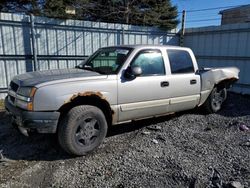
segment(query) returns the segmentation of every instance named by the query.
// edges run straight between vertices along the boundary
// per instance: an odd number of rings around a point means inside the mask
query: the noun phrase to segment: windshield
[[[118,73],[118,72],[124,63],[128,56],[132,50],[132,48],[117,47],[115,48],[102,48],[100,49],[87,59],[88,60],[84,62],[78,66],[76,67],[79,68],[89,70],[97,72],[101,74],[114,74]]]

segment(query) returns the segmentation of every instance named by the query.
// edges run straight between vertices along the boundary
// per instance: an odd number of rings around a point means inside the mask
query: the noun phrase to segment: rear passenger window
[[[181,50],[168,49],[167,51],[170,63],[171,70],[172,74],[189,73],[193,73],[194,71],[193,63],[190,55],[187,51]]]

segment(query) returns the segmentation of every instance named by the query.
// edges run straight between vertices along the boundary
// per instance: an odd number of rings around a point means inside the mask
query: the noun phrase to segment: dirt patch
[[[109,130],[108,136],[98,150],[87,156],[81,157],[73,157],[66,154],[58,147],[57,141],[54,135],[33,135],[27,138],[11,127],[9,117],[4,113],[0,113],[0,149],[5,160],[0,163],[0,187],[213,187],[213,176],[217,175],[213,172],[219,172],[220,182],[225,188],[230,182],[235,181],[239,182],[246,187],[250,187],[250,145],[247,144],[250,137],[250,131],[238,129],[242,125],[250,126],[250,99],[241,95],[229,94],[229,98],[223,108],[223,110],[216,114],[204,115],[198,111],[190,111],[160,118],[145,120],[117,126]]]

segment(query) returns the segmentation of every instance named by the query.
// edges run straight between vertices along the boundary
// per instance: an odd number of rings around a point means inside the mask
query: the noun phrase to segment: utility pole
[[[181,28],[180,39],[180,46],[183,46],[184,45],[184,41],[185,27],[186,15],[186,11],[184,10],[183,9],[182,14]]]
[[[36,45],[35,26],[34,15],[32,14],[30,14],[31,30],[31,39],[32,45],[33,61],[33,71],[36,71],[37,69],[37,54]]]

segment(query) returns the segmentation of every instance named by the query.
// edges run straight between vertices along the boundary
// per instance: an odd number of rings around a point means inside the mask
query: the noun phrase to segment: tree
[[[144,9],[143,18],[141,18],[144,24],[149,25],[156,25],[160,27],[160,28],[171,29],[175,28],[179,22],[177,19],[178,14],[177,12],[177,8],[176,6],[172,6],[171,2],[168,0],[162,0],[160,1],[147,1],[144,6],[145,7]]]
[[[66,2],[63,0],[46,0],[46,1],[43,8],[43,15],[47,16],[48,17],[63,18],[67,18],[67,14],[65,12],[67,2]]]
[[[177,7],[171,4],[170,0],[106,0],[61,0],[11,0],[9,1],[5,0],[1,0],[0,5],[0,10],[30,13],[37,15],[60,18],[67,18],[80,19],[94,21],[99,21],[117,23],[122,23],[138,25],[149,26],[157,26],[161,28],[168,29],[172,29],[176,27],[179,21],[177,19]],[[65,10],[67,6],[74,7],[76,11],[75,15],[66,14]]]
[[[40,5],[44,2],[41,0],[42,1],[32,0],[1,0],[0,3],[0,11],[9,12],[17,12],[32,13],[38,15],[40,14],[41,8],[39,5]]]
[[[176,27],[179,22],[177,19],[177,7],[171,4],[170,0],[141,0],[143,1],[135,0],[111,0],[109,1],[100,0],[92,2],[91,18],[94,20],[108,22],[122,23],[139,25],[150,26],[157,26],[161,28],[168,29],[172,29]]]

